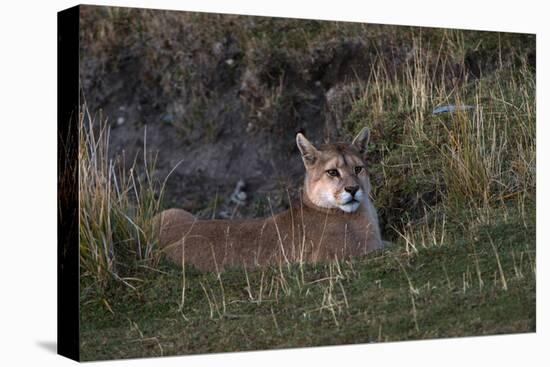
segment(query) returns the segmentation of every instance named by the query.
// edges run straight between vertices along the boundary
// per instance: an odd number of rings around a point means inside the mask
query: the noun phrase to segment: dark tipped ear
[[[370,135],[370,130],[366,127],[364,127],[357,135],[353,140],[352,143],[359,151],[362,154],[366,153]]]
[[[300,149],[301,155],[305,165],[307,166],[311,165],[315,163],[318,157],[318,151],[310,141],[306,139],[304,135],[299,132],[296,136],[296,141],[299,151]]]

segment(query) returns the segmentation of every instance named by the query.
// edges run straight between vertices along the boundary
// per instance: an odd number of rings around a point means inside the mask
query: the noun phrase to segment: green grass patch
[[[182,305],[182,270],[169,264],[161,263],[157,271],[144,271],[138,276],[143,280],[134,292],[121,285],[110,290],[105,297],[88,297],[82,300],[81,317],[81,347],[83,360],[139,357],[358,343],[526,332],[535,332],[535,235],[534,208],[531,204],[523,214],[512,207],[492,208],[490,215],[472,223],[472,218],[449,219],[448,232],[442,243],[423,246],[408,251],[405,240],[397,241],[389,248],[360,259],[306,266],[302,269],[295,266],[248,271],[233,269],[220,274],[202,274],[192,269],[187,270],[185,276],[185,299]]]

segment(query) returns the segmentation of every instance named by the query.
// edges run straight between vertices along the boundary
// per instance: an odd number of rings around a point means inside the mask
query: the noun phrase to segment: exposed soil
[[[123,152],[129,167],[137,153],[140,157],[145,146],[150,153],[158,153],[155,172],[161,181],[176,167],[167,184],[165,199],[168,206],[179,206],[196,213],[211,216],[214,196],[221,198],[220,212],[239,179],[245,180],[248,199],[236,216],[266,215],[265,207],[256,203],[270,196],[277,210],[286,205],[286,189],[293,195],[302,181],[303,168],[295,143],[295,134],[300,131],[316,142],[351,137],[342,125],[349,106],[344,89],[351,81],[368,79],[373,60],[380,58],[387,60],[387,70],[392,73],[408,60],[413,46],[410,39],[395,37],[396,27],[366,25],[370,37],[356,37],[353,32],[329,33],[303,45],[295,32],[321,32],[323,22],[191,13],[91,7],[82,7],[81,60],[81,80],[84,97],[91,112],[103,111],[111,123],[111,152],[113,156]],[[497,62],[477,49],[466,54],[467,69],[444,70],[451,83],[467,75],[475,77],[488,70]],[[361,25],[340,23],[340,27],[352,30]],[[279,32],[286,36],[281,42]]]

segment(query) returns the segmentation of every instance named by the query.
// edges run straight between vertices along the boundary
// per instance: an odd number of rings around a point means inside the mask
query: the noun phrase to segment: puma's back
[[[368,130],[364,129],[350,145],[341,143],[325,145],[317,149],[301,134],[297,134],[297,144],[302,156],[306,170],[303,190],[299,199],[290,209],[267,218],[239,220],[200,220],[182,209],[170,209],[163,212],[156,219],[159,230],[159,243],[169,258],[180,264],[190,264],[202,270],[220,271],[229,266],[264,266],[281,262],[313,262],[360,255],[382,247],[376,212],[369,198],[370,182],[363,156],[368,139]]]

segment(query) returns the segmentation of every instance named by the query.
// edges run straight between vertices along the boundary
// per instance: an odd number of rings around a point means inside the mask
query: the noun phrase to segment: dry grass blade
[[[131,268],[155,268],[158,257],[156,253],[156,240],[152,224],[152,217],[159,212],[161,199],[164,186],[156,186],[151,178],[154,167],[154,159],[147,160],[148,153],[144,152],[144,180],[139,178],[135,159],[129,170],[125,168],[124,157],[111,157],[109,150],[110,129],[107,120],[101,116],[94,118],[84,104],[81,110],[79,124],[79,168],[80,178],[79,182],[80,228],[80,263],[83,270],[84,278],[93,283],[100,292],[113,280],[135,289],[132,283],[140,280],[130,273]],[[118,263],[124,263],[124,267],[119,267]]]

